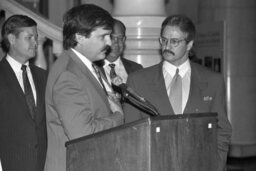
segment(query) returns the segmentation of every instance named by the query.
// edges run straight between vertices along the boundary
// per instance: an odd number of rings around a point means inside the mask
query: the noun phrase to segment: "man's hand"
[[[110,106],[111,109],[113,113],[116,112],[120,112],[123,116],[123,111],[120,103],[120,99],[116,94],[108,92],[108,99]]]

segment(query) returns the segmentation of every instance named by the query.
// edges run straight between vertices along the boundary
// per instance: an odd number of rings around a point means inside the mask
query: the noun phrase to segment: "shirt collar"
[[[6,59],[9,63],[14,71],[14,72],[18,73],[16,72],[21,72],[22,70],[21,71],[21,66],[24,65],[29,66],[29,62],[28,61],[24,64],[22,64],[16,60],[8,54],[7,53]],[[27,68],[29,68],[28,66]]]
[[[119,56],[117,59],[118,60],[116,60],[113,62],[111,62],[106,59],[104,61],[104,66],[108,66],[110,64],[115,64],[116,66],[120,66],[122,62]]]
[[[87,67],[90,71],[94,71],[93,67],[92,66],[92,62],[87,58],[79,52],[76,50],[72,48],[71,49],[78,57],[84,64],[84,65],[88,66]]]
[[[172,64],[166,61],[163,62],[163,69],[167,72],[173,77],[175,75],[176,71],[177,68],[179,68],[179,73],[181,77],[184,77],[186,73],[191,71],[191,68],[190,63],[188,58],[184,63],[177,67],[175,65]]]

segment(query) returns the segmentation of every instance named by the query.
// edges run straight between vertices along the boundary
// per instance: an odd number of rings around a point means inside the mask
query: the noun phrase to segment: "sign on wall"
[[[224,44],[225,39],[224,28],[224,24],[223,20],[218,22],[204,23],[196,26],[197,32],[196,40],[194,45],[195,49],[195,52],[199,62],[200,63],[205,66],[217,72],[222,72],[223,74],[224,68],[224,49],[225,42]]]

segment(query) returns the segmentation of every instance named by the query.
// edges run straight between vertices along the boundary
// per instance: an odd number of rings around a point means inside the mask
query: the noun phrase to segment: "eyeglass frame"
[[[162,36],[160,36],[159,39],[160,43],[162,46],[166,46],[168,43],[169,41],[170,43],[173,47],[178,47],[182,41],[185,41],[187,44],[187,42],[186,38],[182,39],[174,38],[169,38],[169,39]],[[164,43],[163,44],[163,39],[167,41]]]

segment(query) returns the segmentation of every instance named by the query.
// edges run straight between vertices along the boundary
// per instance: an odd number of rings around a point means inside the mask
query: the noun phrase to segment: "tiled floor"
[[[256,171],[256,155],[255,157],[245,158],[228,158],[227,165],[227,171]]]

